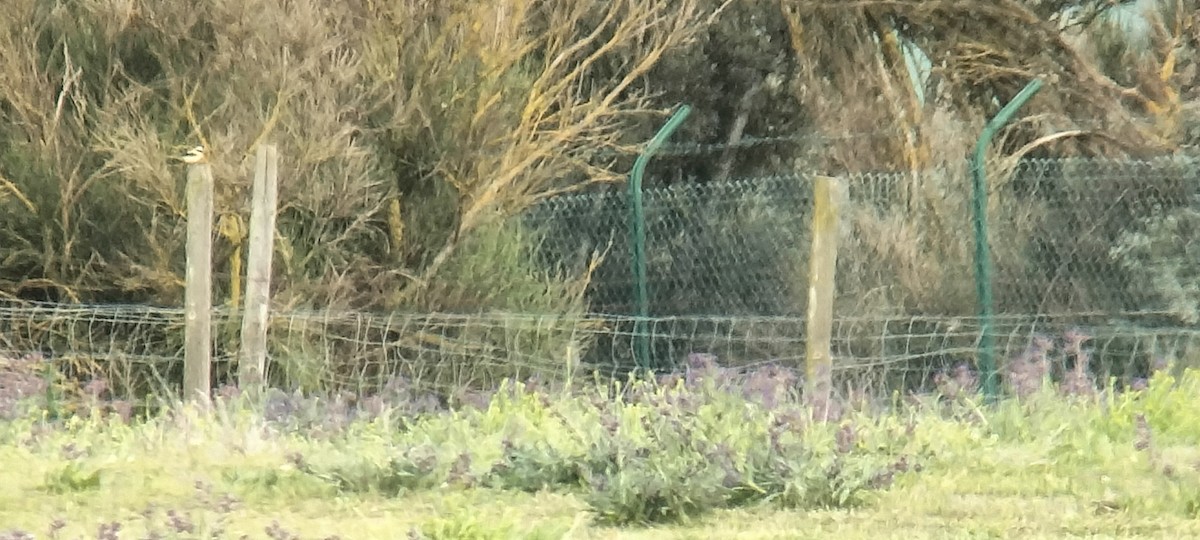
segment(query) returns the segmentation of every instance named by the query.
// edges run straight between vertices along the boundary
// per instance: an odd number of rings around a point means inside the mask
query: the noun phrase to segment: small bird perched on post
[[[195,146],[187,151],[183,156],[179,158],[182,161],[189,164],[196,164],[206,161],[205,150],[203,146]]]

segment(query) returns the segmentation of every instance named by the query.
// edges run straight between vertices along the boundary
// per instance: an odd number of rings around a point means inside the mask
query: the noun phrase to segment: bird
[[[204,162],[206,159],[204,146],[195,146],[188,150],[182,157],[178,158],[182,161],[189,164],[195,164]]]

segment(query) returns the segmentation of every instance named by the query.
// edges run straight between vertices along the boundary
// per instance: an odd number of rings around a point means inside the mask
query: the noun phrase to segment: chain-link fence
[[[1149,161],[1027,160],[991,187],[989,213],[998,313],[1020,314],[1170,312],[1179,322],[1194,322],[1200,310],[1185,297],[1200,295],[1200,281],[1185,284],[1191,226],[1200,225],[1194,202],[1200,187],[1200,168],[1190,160],[1180,158]],[[797,174],[733,180],[716,184],[688,184],[644,189],[648,279],[653,315],[799,315],[805,312],[812,175]],[[974,313],[973,245],[970,184],[964,173],[934,171],[915,175],[903,173],[858,174],[841,177],[850,195],[843,208],[839,295],[864,300],[882,293],[905,312],[960,316]],[[579,268],[594,250],[606,252],[606,261],[593,279],[592,308],[601,313],[632,314],[632,289],[629,197],[622,186],[548,200],[528,213],[526,220],[547,232],[543,252],[549,263]],[[882,314],[865,307],[857,314]]]
[[[1176,157],[1142,161],[1079,159],[1026,159],[1009,171],[992,166],[988,211],[1000,353],[1018,351],[1040,334],[1059,335],[1073,328],[1107,344],[1096,346],[1097,368],[1114,375],[1131,375],[1163,355],[1184,355],[1200,311],[1200,254],[1193,231],[1200,227],[1200,167],[1190,158]],[[969,170],[966,164],[954,170],[840,176],[848,191],[842,210],[835,316],[840,319],[835,355],[844,366],[881,362],[918,380],[930,380],[931,371],[952,363],[973,362],[978,333]],[[784,359],[795,364],[803,353],[803,318],[806,308],[812,174],[800,174],[661,186],[649,178],[644,193],[647,277],[651,317],[677,326],[682,321],[723,317],[724,326],[712,331],[746,347],[719,347],[737,364]],[[526,217],[547,235],[541,252],[547,264],[578,268],[593,250],[607,253],[593,276],[589,299],[595,313],[633,315],[629,195],[620,187],[546,200]],[[669,365],[689,352],[713,349],[689,332],[655,332],[655,361]],[[1166,336],[1180,338],[1164,347]],[[763,335],[776,336],[767,347]]]

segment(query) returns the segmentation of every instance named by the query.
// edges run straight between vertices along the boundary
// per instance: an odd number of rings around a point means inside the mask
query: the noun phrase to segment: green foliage
[[[303,471],[292,469],[282,469],[278,467],[253,469],[241,467],[235,467],[221,472],[222,480],[246,493],[255,494],[261,493],[288,498],[322,497],[331,496],[338,491],[334,483]]]
[[[852,455],[848,458],[840,456],[825,456],[797,449],[795,455],[779,458],[773,463],[774,477],[764,478],[760,487],[773,495],[766,497],[786,508],[810,509],[819,508],[849,508],[861,506],[868,502],[870,492],[889,485],[891,478],[890,463],[877,456]]]
[[[835,433],[832,426],[788,425],[809,413],[796,403],[774,412],[750,406],[731,389],[706,379],[702,385],[688,388],[635,380],[627,389],[631,397],[613,404],[596,403],[588,405],[572,399],[548,401],[521,384],[508,386],[493,396],[487,408],[449,416],[431,416],[413,424],[394,443],[404,450],[402,456],[383,459],[344,456],[333,463],[302,465],[301,469],[349,493],[398,494],[446,485],[461,487],[487,486],[531,492],[554,489],[580,493],[600,522],[618,525],[689,521],[717,509],[773,501],[790,508],[839,508],[865,503],[864,493],[887,486],[892,464],[906,449],[902,437],[894,437],[889,445],[867,448]],[[867,431],[878,429],[865,417],[852,422]],[[767,446],[764,439],[777,441]]]
[[[503,489],[514,489],[529,492],[535,492],[545,489],[557,487],[571,488],[585,485],[585,479],[591,467],[586,460],[587,456],[571,456],[546,444],[526,443],[519,446],[514,444],[504,445],[501,457],[492,467],[485,482]]]
[[[290,512],[271,528],[305,531],[304,538],[333,534],[369,536],[411,533],[414,538],[553,538],[612,534],[612,528],[654,524],[653,534],[704,537],[763,530],[771,534],[876,537],[933,527],[965,536],[1023,528],[1025,535],[1106,534],[1129,536],[1132,529],[1147,526],[1154,534],[1191,535],[1198,512],[1200,410],[1194,404],[1200,377],[1194,369],[1157,374],[1141,389],[1067,395],[1050,384],[1021,399],[1006,399],[994,406],[919,402],[845,411],[828,421],[814,419],[813,410],[790,395],[768,405],[754,386],[725,372],[692,372],[675,381],[635,381],[566,393],[515,383],[488,397],[487,405],[409,415],[397,400],[390,413],[354,418],[335,431],[304,418],[349,414],[342,409],[289,406],[290,419],[238,402],[216,402],[207,414],[185,408],[141,422],[122,424],[91,418],[56,424],[18,419],[0,426],[0,522],[43,531],[48,509],[70,504],[68,521],[93,527],[121,507],[128,531],[193,529],[215,539],[263,530],[269,512]],[[236,504],[193,482],[236,493]],[[164,504],[158,511],[139,512],[150,501]],[[68,452],[69,461],[47,456],[48,451]],[[385,523],[383,533],[360,528]],[[29,475],[28,470],[49,470],[47,476]]]
[[[408,536],[416,540],[506,540],[516,537],[533,540],[541,540],[560,539],[566,537],[568,532],[567,528],[555,525],[535,525],[531,527],[517,526],[511,518],[485,520],[469,511],[461,511],[452,516],[439,518],[425,523]]]
[[[101,469],[90,470],[76,461],[72,461],[47,474],[42,488],[50,492],[58,494],[94,490],[100,489],[101,483]]]
[[[430,297],[423,307],[433,311],[456,312],[477,312],[488,308],[517,313],[539,314],[552,313],[569,315],[579,309],[582,293],[562,276],[555,275],[535,263],[531,256],[532,248],[540,242],[541,234],[516,221],[498,221],[481,227],[463,242],[461,251],[448,263],[443,271],[445,281],[430,292]],[[537,352],[521,349],[524,353]]]
[[[1190,392],[1200,392],[1200,371],[1189,367],[1177,376],[1167,372],[1156,373],[1149,381],[1145,390],[1135,394],[1124,394],[1114,400],[1110,414],[1095,416],[1095,428],[1106,432],[1113,437],[1128,436],[1135,432],[1137,414],[1144,415],[1148,423],[1148,428],[1161,437],[1169,437],[1175,444],[1200,444],[1200,415],[1195,414],[1200,411],[1195,400],[1188,397]]]
[[[586,499],[601,522],[619,525],[685,521],[721,505],[724,498],[720,488],[720,472],[715,468],[696,463],[693,456],[668,455],[657,459],[649,456],[637,458],[635,454],[618,460],[617,468],[600,480],[593,482],[593,490]]]
[[[429,489],[439,485],[447,473],[439,467],[436,451],[428,447],[412,448],[402,456],[398,456],[381,463],[375,462],[355,456],[345,456],[334,463],[319,465],[299,464],[300,470],[334,485],[340,491],[350,493],[377,493],[389,496],[395,496],[411,490]]]
[[[512,533],[511,529],[492,526],[481,525],[478,521],[469,519],[465,516],[461,516],[455,519],[440,519],[424,524],[420,529],[418,538],[432,540],[497,540],[511,538]]]
[[[1200,255],[1197,251],[1200,246],[1196,239],[1200,225],[1200,212],[1190,206],[1138,219],[1138,227],[1124,233],[1109,252],[1130,274],[1132,281],[1150,286],[1146,296],[1152,297],[1155,308],[1190,326],[1200,320],[1200,267],[1195,262]]]

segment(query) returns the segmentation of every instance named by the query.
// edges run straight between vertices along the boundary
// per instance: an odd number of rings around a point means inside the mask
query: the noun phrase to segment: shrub
[[[1124,232],[1110,251],[1110,256],[1129,272],[1131,281],[1149,286],[1148,294],[1156,305],[1153,311],[1165,313],[1180,323],[1191,325],[1200,320],[1200,272],[1196,271],[1197,242],[1195,236],[1200,225],[1200,212],[1192,208],[1180,208],[1170,212],[1143,217],[1137,221],[1138,228]]]
[[[182,171],[169,159],[184,148],[203,143],[217,179],[214,284],[221,302],[235,305],[244,251],[253,155],[264,142],[278,144],[281,161],[273,301],[280,308],[411,311],[435,309],[464,312],[520,310],[567,315],[584,310],[576,284],[582,277],[533,269],[524,258],[534,239],[518,226],[502,223],[546,195],[619,178],[610,161],[627,153],[619,127],[630,118],[645,116],[645,90],[630,87],[665,53],[704,30],[706,13],[696,0],[681,3],[475,2],[290,2],[224,0],[196,5],[183,2],[72,4],[19,0],[0,14],[0,70],[0,246],[0,288],[24,299],[180,305],[184,285]],[[555,333],[514,345],[531,348],[540,357],[561,350],[565,337]],[[489,370],[506,376],[504,362],[510,351]],[[494,347],[493,337],[463,336]]]

